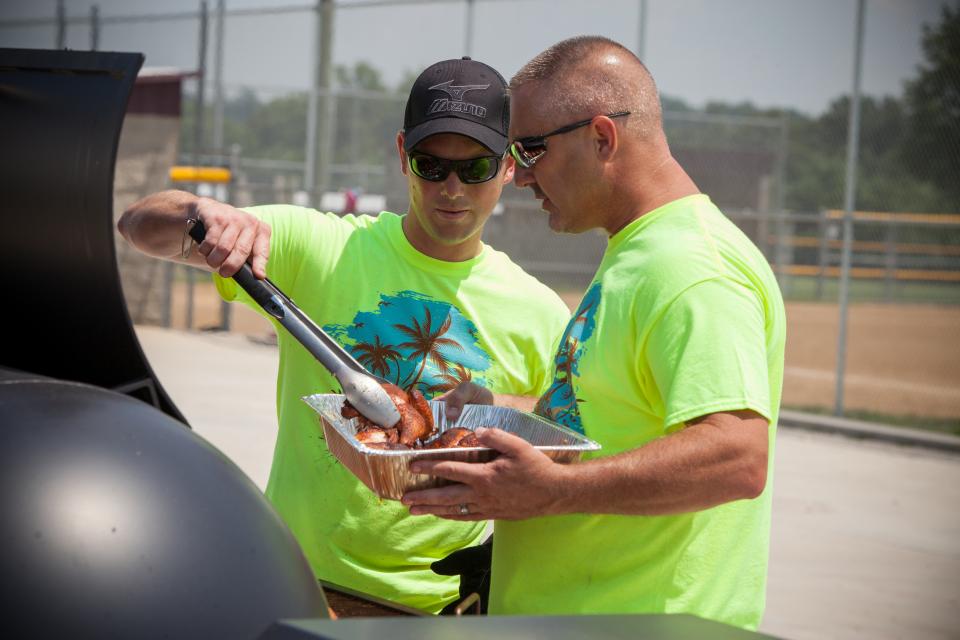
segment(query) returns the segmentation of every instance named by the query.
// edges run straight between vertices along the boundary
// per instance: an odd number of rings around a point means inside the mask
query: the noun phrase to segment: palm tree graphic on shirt
[[[362,364],[372,372],[408,390],[415,387],[429,397],[453,388],[462,381],[472,381],[483,386],[487,382],[483,374],[491,368],[492,359],[481,345],[476,327],[456,306],[412,291],[404,291],[393,295],[381,294],[374,310],[357,312],[351,323],[326,325],[324,329],[347,349]]]
[[[400,352],[391,345],[381,343],[380,336],[374,336],[374,343],[359,342],[353,348],[353,353],[357,360],[373,373],[377,375],[384,376],[389,374],[392,362],[396,362],[402,357]]]
[[[535,409],[535,413],[582,433],[584,433],[574,384],[579,374],[578,364],[586,348],[586,342],[592,335],[595,328],[595,314],[601,298],[601,288],[599,283],[594,283],[584,296],[576,312],[569,322],[559,345],[554,361],[554,380],[550,387],[539,400]]]
[[[404,380],[405,384],[399,385],[408,389],[420,381],[427,363],[432,362],[436,367],[441,375],[449,371],[451,363],[450,359],[444,355],[443,347],[462,351],[463,347],[453,338],[443,337],[449,330],[453,320],[449,315],[436,328],[432,328],[432,321],[430,309],[424,306],[425,321],[421,324],[418,318],[414,317],[411,325],[397,324],[393,326],[411,339],[397,346],[411,350],[410,357],[420,359],[420,365],[416,372],[416,376],[411,380]]]
[[[452,389],[462,383],[472,381],[473,377],[472,371],[464,367],[462,364],[456,363],[452,368],[448,368],[446,372],[439,372],[440,382],[427,388],[430,394],[440,394]]]

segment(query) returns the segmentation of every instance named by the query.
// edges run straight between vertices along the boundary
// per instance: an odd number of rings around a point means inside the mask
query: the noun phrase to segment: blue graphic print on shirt
[[[408,390],[416,386],[428,399],[467,381],[486,386],[484,377],[477,375],[491,366],[491,357],[480,347],[477,327],[454,306],[413,291],[402,291],[395,295],[381,294],[377,309],[373,311],[358,311],[351,324],[334,324],[323,326],[325,330],[370,371]]]
[[[574,377],[579,375],[578,362],[585,349],[585,343],[592,336],[595,326],[595,315],[601,299],[601,286],[599,282],[593,284],[584,296],[576,312],[569,322],[558,347],[554,362],[554,380],[550,387],[539,400],[534,412],[582,434],[584,431],[574,387]]]

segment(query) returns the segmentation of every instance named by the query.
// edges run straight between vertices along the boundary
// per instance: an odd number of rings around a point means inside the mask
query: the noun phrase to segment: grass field
[[[942,418],[910,415],[912,416],[894,415],[867,410],[849,409],[843,412],[844,418],[874,423],[882,423],[887,425],[955,435],[960,436],[960,418]],[[819,406],[784,405],[783,409],[822,415],[833,415],[833,409]]]
[[[850,280],[849,293],[851,302],[891,302],[917,304],[960,305],[960,284],[953,282],[922,282],[871,280]],[[838,280],[834,278],[824,278],[821,284],[815,277],[792,276],[782,284],[791,301],[837,301],[839,287]]]

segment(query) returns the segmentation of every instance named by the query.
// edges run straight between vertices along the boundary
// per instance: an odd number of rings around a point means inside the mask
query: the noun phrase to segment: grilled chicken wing
[[[367,445],[380,444],[400,444],[408,447],[412,447],[432,436],[435,430],[432,412],[426,399],[420,391],[413,389],[408,393],[395,384],[386,383],[382,386],[397,408],[402,419],[392,428],[385,428],[372,422],[363,416],[345,400],[340,414],[346,418],[358,418],[359,428],[356,436],[359,441]]]
[[[453,427],[444,432],[432,441],[423,446],[424,449],[452,448],[459,447],[475,447],[482,446],[474,432],[469,429],[458,427]]]
[[[399,442],[399,436],[396,428],[385,429],[378,427],[362,427],[355,435],[356,439],[361,442],[368,445],[376,443],[395,443]]]

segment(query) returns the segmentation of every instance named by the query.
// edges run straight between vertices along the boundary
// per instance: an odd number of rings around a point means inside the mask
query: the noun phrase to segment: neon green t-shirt
[[[737,501],[697,512],[659,517],[577,514],[496,523],[490,612],[533,614],[607,613],[689,613],[747,628],[756,628],[763,613],[769,535],[773,440],[781,393],[785,339],[785,312],[777,283],[762,253],[702,194],[676,200],[639,218],[611,238],[595,278],[566,329],[556,356],[554,383],[538,404],[538,411],[601,443],[600,457],[633,449],[682,427],[685,421],[719,411],[750,409],[769,419],[770,459],[766,489],[758,499]]]
[[[401,228],[402,217],[384,211],[377,217],[337,216],[286,205],[273,205],[249,209],[273,228],[267,276],[307,314],[372,371],[405,387],[414,384],[430,398],[468,379],[498,393],[538,395],[550,384],[550,360],[570,312],[555,293],[521,270],[504,254],[484,245],[481,255],[466,262],[445,262],[423,255],[410,245]],[[318,578],[435,613],[458,596],[459,578],[435,575],[428,565],[459,548],[478,543],[484,532],[485,522],[456,522],[430,517],[412,517],[399,502],[379,499],[328,452],[316,414],[300,399],[306,395],[339,391],[339,384],[286,330],[278,326],[279,360],[277,397],[279,428],[266,494],[294,533]],[[220,294],[227,300],[239,299],[256,308],[234,281],[215,277]]]

